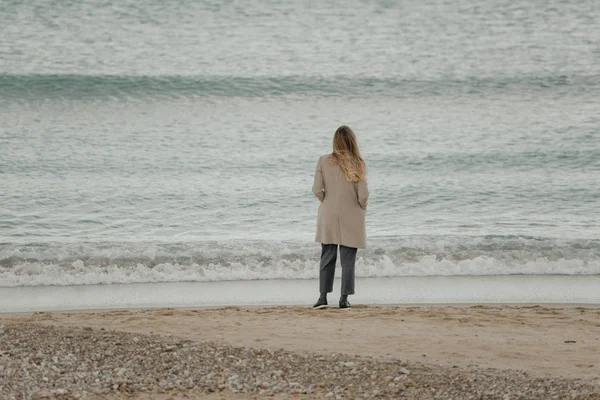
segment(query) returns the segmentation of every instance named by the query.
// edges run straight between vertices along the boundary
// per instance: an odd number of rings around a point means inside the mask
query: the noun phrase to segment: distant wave
[[[500,91],[523,90],[533,92],[553,90],[559,93],[567,93],[572,90],[579,94],[597,92],[600,87],[600,76],[569,76],[476,78],[460,80],[446,79],[428,81],[348,76],[328,77],[306,76],[250,77],[204,76],[121,76],[101,75],[95,76],[77,75],[0,75],[0,101],[38,100],[49,99],[132,99],[157,98],[180,98],[213,96],[234,97],[257,97],[286,95],[353,96],[387,96],[391,97],[430,96],[453,94],[476,94],[488,91]]]
[[[215,242],[162,244],[140,243],[65,244],[55,243],[23,245],[0,244],[0,287],[20,286],[102,284],[158,282],[296,279],[318,279],[318,265],[319,247],[313,244],[269,241],[234,241],[221,243]],[[521,274],[544,275],[600,275],[600,240],[564,240],[515,236],[487,236],[483,237],[410,237],[377,239],[376,245],[359,253],[356,272],[359,277],[443,276],[460,275],[512,275]]]

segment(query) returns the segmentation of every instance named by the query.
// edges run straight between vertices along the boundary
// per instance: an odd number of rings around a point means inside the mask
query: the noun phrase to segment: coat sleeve
[[[314,195],[322,202],[324,198],[325,194],[325,187],[320,162],[321,161],[319,158],[315,172],[313,185],[312,190]]]
[[[363,210],[366,210],[368,201],[369,195],[368,185],[366,179],[364,180],[359,182],[355,184],[356,191],[357,195],[357,199],[360,206]],[[365,176],[367,173],[367,168],[365,164]]]
[[[363,210],[366,210],[369,196],[368,184],[367,184],[366,180],[362,180],[364,181],[361,181],[356,184],[357,190],[357,196],[358,202],[360,206]]]

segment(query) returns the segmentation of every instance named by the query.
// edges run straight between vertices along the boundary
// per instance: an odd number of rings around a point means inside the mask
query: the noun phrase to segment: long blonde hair
[[[339,167],[345,179],[349,182],[358,182],[366,180],[365,171],[365,164],[363,158],[361,157],[356,137],[351,128],[345,125],[341,125],[335,132],[333,140],[333,151],[329,158],[330,163]]]

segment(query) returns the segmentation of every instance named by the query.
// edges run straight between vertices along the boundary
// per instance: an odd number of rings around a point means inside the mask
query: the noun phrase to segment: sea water
[[[357,277],[516,275],[600,275],[600,3],[595,0],[567,1],[343,1],[312,2],[275,0],[239,1],[4,1],[0,6],[0,287],[95,284],[317,279],[320,247],[313,242],[318,202],[310,191],[318,156],[331,151],[333,131],[342,123],[354,128],[368,168],[370,196],[367,218],[368,249],[358,251]]]

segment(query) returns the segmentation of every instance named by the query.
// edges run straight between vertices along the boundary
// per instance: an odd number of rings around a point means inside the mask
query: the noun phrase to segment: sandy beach
[[[493,305],[437,306],[356,306],[348,311],[335,308],[315,310],[305,307],[225,307],[221,308],[113,310],[0,314],[0,394],[5,398],[118,398],[131,396],[150,399],[211,398],[260,398],[268,395],[283,398],[470,398],[561,398],[600,399],[600,308],[596,306],[497,306]]]

